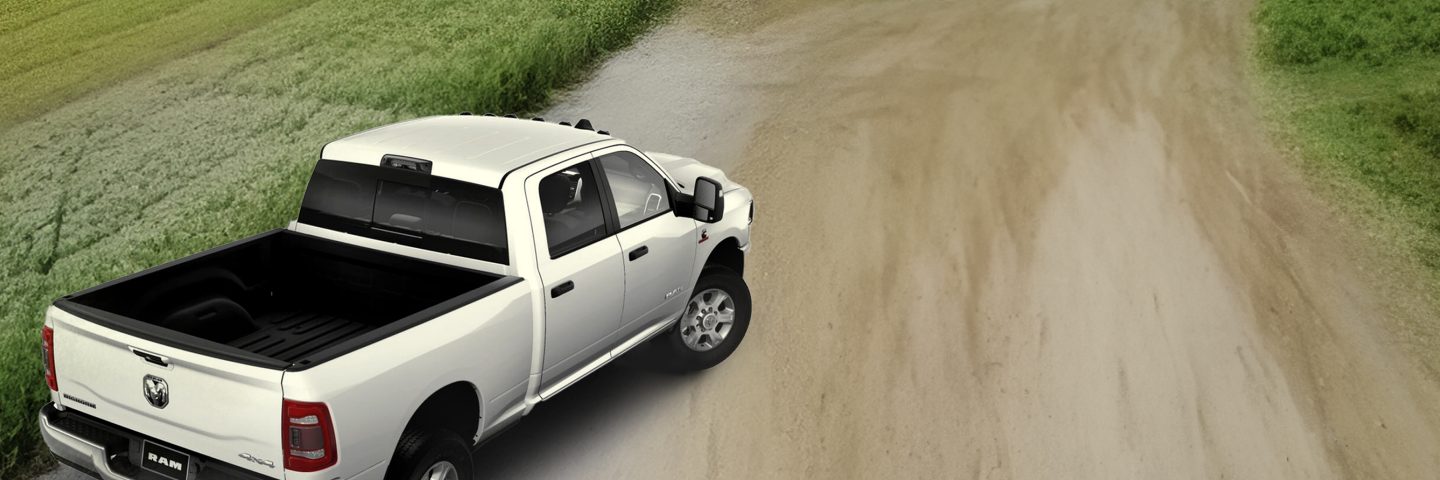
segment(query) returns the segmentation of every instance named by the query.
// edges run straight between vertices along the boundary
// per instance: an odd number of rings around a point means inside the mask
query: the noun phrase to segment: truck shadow
[[[611,445],[623,441],[628,421],[649,413],[660,397],[683,391],[702,378],[703,374],[677,375],[655,372],[634,364],[633,359],[621,358],[584,379],[547,401],[542,403],[514,426],[480,447],[475,453],[477,478],[549,478],[557,476],[572,476],[578,473],[570,468],[587,449],[599,445]]]

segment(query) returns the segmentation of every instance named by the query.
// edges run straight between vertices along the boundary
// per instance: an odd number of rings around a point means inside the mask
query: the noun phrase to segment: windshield
[[[496,189],[408,170],[322,159],[316,166],[303,200],[299,220],[304,223],[386,241],[503,264],[509,264],[501,193]]]

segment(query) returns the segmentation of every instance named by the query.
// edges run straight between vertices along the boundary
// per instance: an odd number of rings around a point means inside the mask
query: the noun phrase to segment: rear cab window
[[[322,159],[317,164],[302,201],[299,222],[357,235],[500,264],[508,265],[508,248],[501,192],[497,189],[411,170]]]

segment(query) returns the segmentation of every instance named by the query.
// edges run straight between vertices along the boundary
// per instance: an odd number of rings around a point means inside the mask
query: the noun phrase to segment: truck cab
[[[640,151],[602,132],[538,121],[488,116],[457,115],[417,119],[364,132],[326,144],[306,189],[297,220],[282,228],[60,298],[48,311],[43,336],[52,402],[40,415],[45,441],[62,461],[105,478],[376,478],[403,479],[464,477],[476,471],[470,450],[573,383],[639,345],[658,368],[682,372],[713,367],[734,352],[749,326],[750,298],[743,276],[754,210],[751,194],[716,169],[689,158]]]

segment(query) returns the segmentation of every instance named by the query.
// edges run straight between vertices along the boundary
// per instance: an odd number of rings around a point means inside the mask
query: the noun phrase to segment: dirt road
[[[1440,389],[1391,332],[1394,319],[1435,314],[1409,299],[1403,277],[1315,198],[1264,135],[1245,69],[1250,5],[1245,1],[1141,0],[879,2],[700,3],[612,62],[548,116],[589,116],[618,135],[655,150],[695,155],[727,166],[759,199],[754,248],[748,273],[757,306],[747,341],[725,365],[699,375],[673,377],[613,366],[572,388],[482,450],[481,465],[503,478],[1331,478],[1433,478],[1440,470]]]
[[[1247,77],[1248,1],[1032,1],[787,3],[781,6],[701,5],[617,59],[555,113],[581,113],[622,123],[613,130],[655,149],[691,153],[738,167],[735,177],[753,187],[759,208],[750,274],[757,307],[748,342],[725,366],[696,376],[672,379],[614,367],[569,392],[484,450],[484,464],[503,477],[692,478],[814,477],[1075,478],[1429,478],[1440,472],[1440,391],[1389,333],[1389,318],[1428,313],[1404,297],[1405,287],[1316,199],[1266,138]]]

